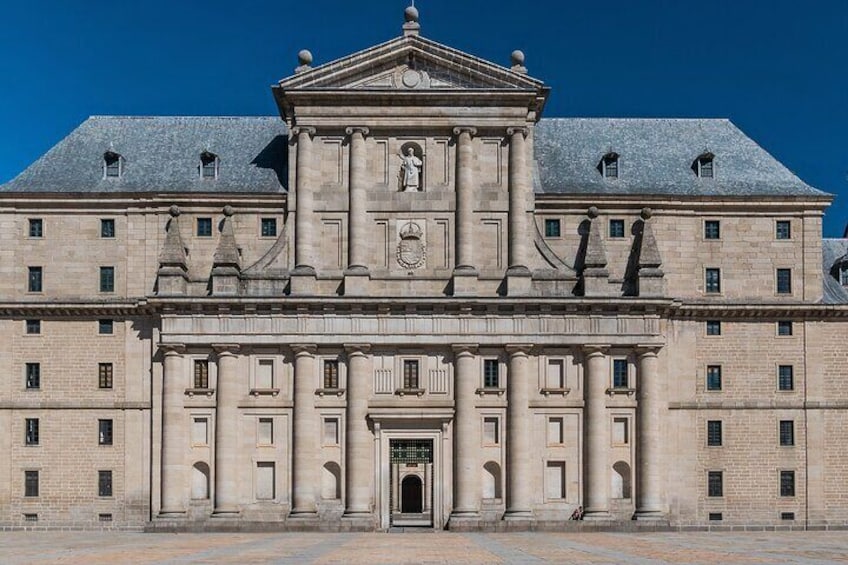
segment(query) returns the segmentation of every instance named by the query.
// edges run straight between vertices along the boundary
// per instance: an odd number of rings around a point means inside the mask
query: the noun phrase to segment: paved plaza
[[[27,565],[54,563],[71,564],[167,563],[174,564],[222,563],[237,564],[262,563],[303,564],[388,564],[593,563],[657,564],[661,563],[722,564],[848,563],[848,532],[651,533],[638,535],[621,533],[544,533],[462,534],[430,531],[418,533],[342,534],[299,533],[275,534],[152,534],[104,532],[0,532],[0,563]]]

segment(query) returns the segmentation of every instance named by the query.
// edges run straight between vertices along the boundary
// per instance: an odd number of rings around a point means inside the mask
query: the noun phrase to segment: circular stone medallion
[[[422,79],[420,72],[411,69],[405,71],[402,75],[401,80],[403,85],[408,88],[414,88],[420,84]]]

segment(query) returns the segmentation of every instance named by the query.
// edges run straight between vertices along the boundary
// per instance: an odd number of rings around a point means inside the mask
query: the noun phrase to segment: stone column
[[[531,345],[508,345],[505,350],[510,354],[507,387],[508,408],[507,413],[507,467],[506,471],[507,481],[507,501],[505,518],[531,519],[533,515],[531,506],[533,485],[529,478],[531,474],[531,465],[532,421],[529,406],[529,395],[531,375],[528,369],[529,362],[528,353],[532,347]]]
[[[369,133],[369,129],[365,127],[347,127],[346,134],[350,137],[349,150],[349,204],[348,227],[348,271],[354,273],[367,273],[366,253],[372,243],[367,240],[367,194],[365,188],[366,156],[365,137]]]
[[[313,230],[316,223],[314,217],[314,187],[312,182],[313,154],[313,137],[316,133],[315,128],[300,126],[292,127],[292,135],[297,136],[296,193],[295,246],[295,268],[305,274],[315,274],[315,236]]]
[[[531,240],[527,227],[527,201],[529,190],[529,175],[528,171],[525,139],[528,133],[526,127],[514,127],[506,129],[510,140],[509,157],[509,272],[519,274],[529,274],[527,248]]]
[[[308,517],[317,516],[317,505],[319,469],[317,463],[318,439],[318,426],[314,400],[315,394],[315,360],[314,356],[317,346],[312,344],[300,344],[291,346],[295,356],[294,365],[294,415],[291,454],[293,465],[292,482],[293,500],[291,514],[295,516]]]
[[[456,225],[455,229],[456,237],[456,270],[463,271],[475,272],[473,254],[474,239],[473,218],[474,196],[472,138],[477,132],[475,128],[467,127],[457,127],[452,131],[457,137],[457,159],[455,188],[456,194]]]
[[[239,511],[238,481],[239,475],[239,417],[238,400],[245,391],[246,383],[240,381],[238,371],[238,359],[236,355],[240,346],[231,344],[213,344],[213,348],[218,355],[217,400],[215,435],[215,470],[214,515],[224,517],[237,515]]]
[[[185,514],[188,484],[187,479],[185,454],[187,443],[186,424],[184,411],[185,379],[182,373],[184,344],[163,344],[159,346],[164,351],[162,397],[162,440],[161,463],[161,501],[160,516],[179,516]]]
[[[372,512],[371,467],[373,459],[373,436],[368,427],[367,419],[368,402],[372,372],[370,359],[367,354],[370,350],[370,345],[362,344],[345,344],[348,361],[347,390],[347,404],[345,448],[346,504],[345,517],[369,516]]]
[[[638,464],[636,471],[637,482],[636,497],[636,518],[640,520],[655,520],[665,518],[662,503],[661,447],[662,443],[661,430],[661,412],[664,408],[663,385],[659,382],[657,348],[647,348],[642,350],[639,356],[639,373],[637,387],[638,410],[637,415],[636,455]]]
[[[584,486],[584,511],[586,520],[607,520],[611,518],[609,511],[610,470],[609,461],[610,431],[609,419],[606,407],[606,391],[609,386],[609,369],[604,347],[587,346],[584,351],[585,366],[584,385],[584,459],[585,463]]]
[[[475,407],[476,393],[480,380],[475,355],[477,345],[453,345],[455,361],[455,384],[454,452],[453,456],[454,466],[454,507],[450,518],[479,517],[481,495],[480,482],[481,471],[478,458],[481,443],[479,418]]]

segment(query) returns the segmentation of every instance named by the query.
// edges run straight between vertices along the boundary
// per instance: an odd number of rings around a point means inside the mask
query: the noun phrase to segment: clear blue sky
[[[506,66],[513,48],[525,50],[529,72],[554,88],[545,116],[728,117],[809,184],[838,196],[825,218],[825,235],[840,236],[848,220],[848,0],[714,0],[707,2],[664,0],[538,0],[418,0],[423,35]],[[277,113],[268,86],[293,71],[298,49],[311,48],[317,65],[399,35],[406,0],[238,0],[149,0],[131,3],[125,0],[6,0],[0,13],[0,183],[9,180],[91,114],[186,115],[269,115]]]

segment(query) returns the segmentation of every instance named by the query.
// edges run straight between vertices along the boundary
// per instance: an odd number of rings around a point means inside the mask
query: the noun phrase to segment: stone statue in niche
[[[401,183],[401,187],[404,192],[416,192],[421,190],[421,175],[423,162],[415,153],[415,149],[411,144],[405,147],[405,155],[403,152],[399,154],[401,161],[400,173]]]

